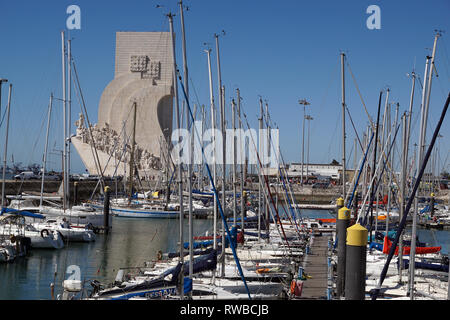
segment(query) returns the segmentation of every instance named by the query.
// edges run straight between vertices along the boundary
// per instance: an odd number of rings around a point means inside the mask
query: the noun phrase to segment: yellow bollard
[[[344,199],[341,197],[337,199],[336,202],[338,209],[342,208],[343,206],[344,208]]]
[[[367,244],[368,230],[359,224],[357,223],[347,229],[346,254],[345,288],[345,296],[346,300],[365,300],[365,288],[366,266],[366,258]]]

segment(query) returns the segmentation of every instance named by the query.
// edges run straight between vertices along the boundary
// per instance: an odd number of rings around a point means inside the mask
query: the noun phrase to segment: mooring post
[[[342,208],[343,206],[344,208],[344,199],[341,197],[340,197],[336,200],[337,210],[338,210]]]
[[[73,199],[73,205],[77,205],[78,201],[78,182],[74,182]]]
[[[365,298],[366,259],[368,230],[357,223],[347,229],[346,258],[345,283],[345,300],[364,300]]]
[[[431,193],[430,204],[430,214],[431,218],[433,218],[435,209],[435,194],[433,193]]]
[[[347,229],[350,223],[350,211],[346,206],[340,208],[338,212],[338,218],[336,223],[337,241],[338,256],[337,271],[336,295],[341,298],[344,294],[345,283],[346,257],[346,245]]]
[[[109,220],[110,202],[110,189],[107,185],[104,190],[105,191],[104,198],[104,231],[107,235],[109,232]]]

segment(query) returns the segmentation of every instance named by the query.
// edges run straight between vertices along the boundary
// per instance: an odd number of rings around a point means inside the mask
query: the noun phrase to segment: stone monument
[[[172,131],[173,101],[173,59],[170,32],[116,32],[115,77],[103,91],[98,108],[98,123],[89,128],[83,115],[75,122],[77,129],[76,135],[72,141],[89,173],[94,174],[99,174],[95,159],[97,153],[102,170],[105,176],[121,175],[128,175],[133,129],[135,127],[135,145],[134,161],[141,177],[155,178],[161,168],[161,149],[167,149],[163,144],[170,139]],[[134,103],[136,103],[136,121],[134,124]],[[95,145],[96,152],[92,151]]]

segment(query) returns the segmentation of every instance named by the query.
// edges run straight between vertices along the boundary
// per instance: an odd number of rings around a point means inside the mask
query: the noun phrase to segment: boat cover
[[[33,213],[25,210],[18,210],[10,208],[2,208],[0,214],[0,216],[4,214],[3,213],[15,214],[28,217],[41,219],[45,219],[45,216],[44,216],[40,214]]]
[[[431,263],[421,262],[416,261],[415,264],[415,268],[421,269],[425,269],[430,270],[448,272],[449,270],[449,266],[444,264],[435,264]],[[404,269],[408,269],[409,267],[409,259],[403,259],[403,267]]]

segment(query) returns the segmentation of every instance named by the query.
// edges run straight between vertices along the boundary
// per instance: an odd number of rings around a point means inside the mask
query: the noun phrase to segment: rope
[[[367,108],[363,99],[361,93],[357,84],[356,79],[351,70],[350,64],[348,63],[348,59],[346,59],[348,68],[353,80],[359,96],[363,105],[364,109],[372,127],[373,129],[374,127],[374,125],[371,117],[367,110]]]

